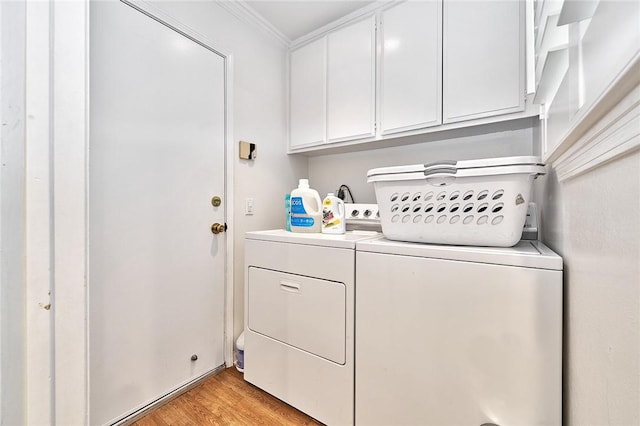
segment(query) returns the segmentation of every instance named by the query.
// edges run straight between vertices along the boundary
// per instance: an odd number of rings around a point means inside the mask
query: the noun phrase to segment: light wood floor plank
[[[167,403],[135,422],[132,426],[154,426],[233,425],[280,425],[284,426],[317,425],[323,425],[317,421],[247,382],[243,378],[242,374],[234,368],[228,368],[220,373],[207,379],[201,384]]]

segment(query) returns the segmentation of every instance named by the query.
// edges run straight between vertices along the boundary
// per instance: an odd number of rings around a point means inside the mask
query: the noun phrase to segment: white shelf
[[[546,24],[547,17],[552,15],[556,15],[560,13],[564,2],[564,0],[542,0],[537,3],[534,23],[539,32],[544,32],[544,28]]]
[[[553,99],[569,66],[569,57],[568,50],[566,47],[550,51],[545,55],[545,59],[542,68],[541,76],[537,86],[535,95],[533,101],[534,104],[545,104]]]
[[[562,6],[560,13],[558,24],[562,26],[572,23],[581,21],[592,17],[599,3],[599,0],[581,0],[579,1],[565,1]]]
[[[568,44],[568,27],[564,26],[558,26],[557,23],[559,18],[559,14],[547,16],[543,34],[538,34],[539,38],[538,43],[535,74],[537,83],[542,77],[543,70],[547,60],[547,56],[548,52],[558,50],[567,46]]]

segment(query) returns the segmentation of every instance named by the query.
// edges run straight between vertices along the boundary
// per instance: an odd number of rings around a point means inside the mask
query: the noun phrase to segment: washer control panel
[[[345,223],[350,229],[378,227],[380,226],[380,218],[377,204],[353,204],[345,203]]]

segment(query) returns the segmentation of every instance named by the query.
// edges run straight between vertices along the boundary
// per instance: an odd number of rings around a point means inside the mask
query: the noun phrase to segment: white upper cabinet
[[[334,142],[371,137],[375,135],[374,123],[375,119],[375,17],[370,17],[330,33],[327,37],[327,137],[329,142]]]
[[[325,142],[326,136],[326,36],[320,39],[299,48],[291,52],[290,59],[290,146],[293,149],[300,147],[317,145]]]
[[[380,99],[380,118],[382,135],[423,128],[441,124],[441,105],[442,33],[441,29],[442,1],[403,2],[381,13],[381,22]]]
[[[309,35],[311,42],[292,49],[290,60],[290,151],[299,152],[323,145],[341,146],[343,142],[368,142],[470,126],[537,115],[538,109],[526,107],[525,31],[525,0],[410,0],[383,4],[369,11],[365,17],[348,17],[336,23],[339,27]]]
[[[524,1],[501,0],[499,1],[445,1],[443,15],[443,122],[448,123],[509,113],[525,110],[525,44]]]

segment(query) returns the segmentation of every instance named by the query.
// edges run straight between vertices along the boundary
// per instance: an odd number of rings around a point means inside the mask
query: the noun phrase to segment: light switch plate
[[[245,215],[253,215],[254,213],[254,199],[252,198],[245,198]]]

